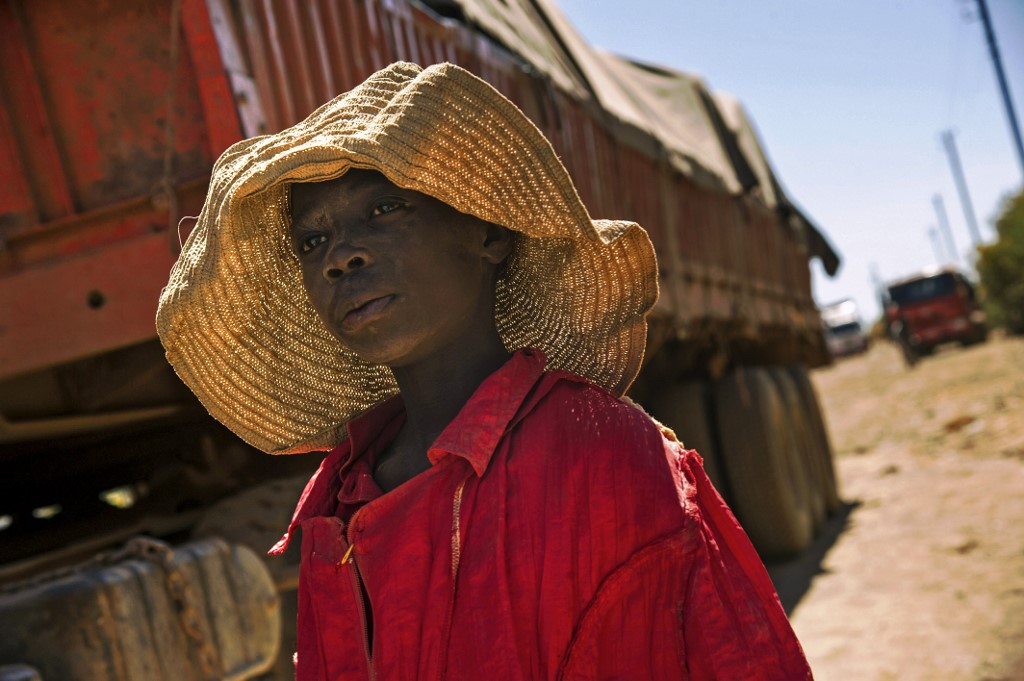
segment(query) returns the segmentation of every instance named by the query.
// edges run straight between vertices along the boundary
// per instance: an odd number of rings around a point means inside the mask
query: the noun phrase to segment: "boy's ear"
[[[511,252],[513,245],[513,236],[512,231],[504,227],[491,223],[484,223],[484,237],[482,255],[486,262],[496,265],[501,264]]]

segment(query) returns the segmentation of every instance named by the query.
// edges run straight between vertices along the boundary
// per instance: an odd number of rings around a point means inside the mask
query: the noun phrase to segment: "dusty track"
[[[995,337],[987,344],[969,349],[949,348],[907,370],[892,345],[880,344],[867,354],[814,373],[813,380],[823,402],[836,456],[845,511],[833,519],[824,537],[800,560],[771,570],[818,681],[935,680],[1024,681],[1024,340]]]

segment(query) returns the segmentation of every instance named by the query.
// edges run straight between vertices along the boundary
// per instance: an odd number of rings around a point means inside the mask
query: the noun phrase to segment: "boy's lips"
[[[381,314],[390,304],[394,299],[394,295],[386,295],[377,298],[373,298],[355,307],[346,314],[341,321],[341,329],[348,332],[356,331]]]

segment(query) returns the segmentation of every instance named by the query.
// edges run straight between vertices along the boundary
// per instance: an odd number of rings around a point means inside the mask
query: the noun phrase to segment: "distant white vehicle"
[[[837,358],[865,352],[870,347],[870,339],[864,328],[856,303],[848,298],[833,304],[822,307],[820,311],[825,330],[826,342],[829,351],[833,358]]]

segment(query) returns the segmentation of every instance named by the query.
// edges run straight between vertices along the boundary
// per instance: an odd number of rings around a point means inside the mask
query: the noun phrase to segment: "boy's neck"
[[[424,454],[432,443],[455,417],[484,380],[503,365],[511,356],[496,333],[484,343],[476,345],[471,353],[460,350],[412,367],[397,368],[393,370],[406,410],[405,439],[420,445]]]
[[[385,486],[391,488],[428,467],[427,451],[440,434],[457,415],[483,381],[503,365],[511,357],[496,332],[474,345],[470,353],[461,348],[409,367],[394,367],[393,371],[406,409],[406,423],[384,456],[393,477],[399,470],[408,472]]]

